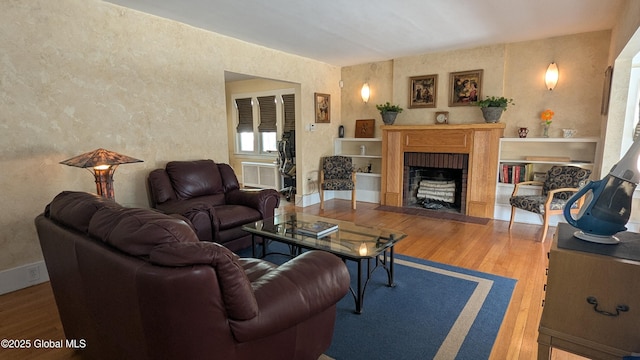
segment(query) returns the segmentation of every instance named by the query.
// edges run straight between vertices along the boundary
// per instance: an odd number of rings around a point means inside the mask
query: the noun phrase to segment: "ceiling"
[[[331,0],[327,1],[297,0],[107,0],[112,3],[173,20],[255,44],[339,66],[345,66],[385,60],[406,56],[487,45],[531,40],[614,28],[618,9],[624,0],[397,0]]]

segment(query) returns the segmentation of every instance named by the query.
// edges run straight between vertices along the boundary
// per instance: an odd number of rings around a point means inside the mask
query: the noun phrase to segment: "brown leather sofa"
[[[37,230],[66,339],[85,340],[86,348],[78,350],[88,359],[317,359],[329,346],[332,338],[336,312],[335,303],[348,292],[349,275],[343,262],[334,255],[319,251],[310,251],[279,266],[259,259],[242,259],[220,244],[199,241],[192,229],[184,220],[149,209],[123,208],[114,202],[91,194],[79,192],[61,192],[35,220]]]
[[[228,164],[216,163],[211,160],[198,160],[196,161],[174,161],[167,163],[166,168],[153,170],[149,175],[148,182],[151,206],[165,213],[183,215],[192,223],[200,240],[205,241],[213,241],[224,245],[233,252],[251,246],[251,236],[241,229],[242,225],[274,216],[274,209],[279,206],[280,194],[273,189],[253,190],[241,190],[237,178],[233,170]]]

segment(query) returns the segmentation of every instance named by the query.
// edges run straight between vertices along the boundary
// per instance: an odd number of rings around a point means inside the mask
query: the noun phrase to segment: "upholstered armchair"
[[[320,208],[324,210],[324,191],[351,191],[351,198],[352,208],[356,210],[356,174],[353,167],[352,158],[344,156],[330,156],[323,158],[321,171],[320,174],[320,186],[319,190],[320,198]]]
[[[280,194],[274,189],[250,190],[241,189],[234,171],[228,164],[216,163],[211,160],[199,160],[195,161],[174,161],[167,163],[166,168],[153,170],[148,176],[148,184],[151,206],[167,214],[180,214],[191,222],[200,240],[217,242],[235,251],[251,246],[251,236],[241,228],[245,224],[274,216],[275,209],[279,206]]]
[[[526,181],[515,184],[514,190],[509,200],[512,207],[509,228],[510,230],[513,225],[516,209],[521,209],[539,214],[543,219],[543,229],[540,241],[544,242],[548,229],[550,216],[563,213],[564,206],[569,198],[583,186],[591,175],[591,170],[581,168],[573,166],[553,166],[548,172],[544,182],[536,181]],[[518,195],[522,185],[537,185],[541,186],[541,193],[537,195]],[[573,204],[571,212],[577,214],[584,199]]]
[[[349,291],[349,273],[343,261],[336,256],[324,251],[309,251],[279,266],[261,259],[241,258],[225,247],[215,243],[200,241],[190,225],[178,216],[171,216],[151,209],[125,208],[115,202],[93,194],[77,192],[62,192],[34,220],[66,339],[86,339],[87,348],[77,349],[78,358],[98,360],[125,359],[148,360],[154,359],[225,360],[285,360],[316,359],[329,348],[333,336],[336,317],[336,303]]]

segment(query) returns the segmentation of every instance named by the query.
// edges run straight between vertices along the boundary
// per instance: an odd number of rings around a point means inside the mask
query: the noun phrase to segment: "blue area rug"
[[[488,359],[517,281],[507,278],[396,254],[394,279],[396,287],[387,287],[387,272],[380,268],[374,271],[365,291],[363,311],[360,315],[354,313],[355,305],[352,295],[348,293],[337,305],[337,318],[332,345],[325,354],[337,360],[406,359]],[[356,267],[354,262],[347,261],[352,280],[352,285],[355,289]],[[271,251],[286,251],[286,247],[276,242],[268,246]],[[283,256],[271,255],[266,259],[277,264],[287,260]]]

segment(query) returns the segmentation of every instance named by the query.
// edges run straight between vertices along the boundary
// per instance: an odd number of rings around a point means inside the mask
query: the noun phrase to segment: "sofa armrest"
[[[252,190],[245,190],[235,189],[226,193],[225,197],[227,204],[242,205],[250,207],[259,211],[263,219],[269,218],[274,216],[274,209],[279,206],[280,199],[280,195],[277,191],[272,189]]]
[[[171,200],[157,205],[157,209],[167,214],[179,214],[188,220],[195,231],[199,240],[204,241],[213,241],[215,235],[219,230],[219,222],[216,217],[215,212],[215,207],[204,201],[199,201],[197,198],[188,200]]]
[[[335,255],[321,251],[308,251],[271,271],[252,283],[259,311],[255,318],[244,321],[230,320],[230,325],[235,338],[240,342],[245,342],[261,338],[290,328],[318,314],[335,305],[348,291],[350,284],[350,276],[344,262]]]

